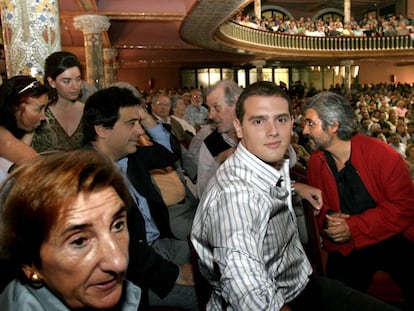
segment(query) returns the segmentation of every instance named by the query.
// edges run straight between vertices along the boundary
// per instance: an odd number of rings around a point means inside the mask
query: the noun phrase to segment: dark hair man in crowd
[[[89,97],[85,105],[83,120],[85,142],[98,151],[106,155],[118,165],[123,173],[135,206],[130,210],[134,213],[128,217],[128,225],[131,239],[130,244],[130,263],[127,274],[127,278],[140,286],[143,291],[143,299],[149,300],[149,306],[166,306],[177,307],[190,310],[198,310],[198,303],[194,285],[188,241],[177,240],[173,235],[170,228],[168,210],[160,194],[155,187],[149,174],[148,167],[164,167],[178,160],[173,153],[173,141],[170,141],[170,133],[140,106],[140,99],[133,94],[131,90],[121,87],[111,87],[98,91]],[[156,142],[151,146],[137,147],[139,139],[146,133]]]
[[[313,275],[312,270],[299,238],[295,216],[292,205],[292,191],[290,186],[289,161],[285,157],[290,141],[293,125],[290,100],[284,91],[270,82],[261,81],[248,86],[241,94],[236,105],[236,119],[234,123],[237,135],[240,140],[236,150],[218,169],[216,174],[210,181],[200,201],[193,224],[191,240],[200,260],[200,271],[212,285],[212,293],[207,306],[208,310],[352,310],[395,310],[395,308],[367,295],[345,286],[340,282]]]

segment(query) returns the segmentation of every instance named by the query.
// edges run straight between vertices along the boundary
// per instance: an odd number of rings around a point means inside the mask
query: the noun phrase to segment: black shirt
[[[336,180],[339,196],[340,208],[342,212],[350,215],[363,213],[366,209],[373,208],[377,205],[367,190],[361,179],[359,174],[350,161],[349,159],[345,164],[344,168],[340,171],[338,171],[333,157],[329,152],[325,151],[327,162]]]

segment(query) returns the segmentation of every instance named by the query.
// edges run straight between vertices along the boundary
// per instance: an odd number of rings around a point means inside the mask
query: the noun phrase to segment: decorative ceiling
[[[234,50],[220,46],[213,40],[215,28],[223,22],[232,16],[234,11],[241,7],[252,6],[252,0],[59,0],[62,49],[74,52],[83,60],[83,33],[73,27],[73,18],[78,15],[87,14],[96,14],[105,15],[110,18],[110,28],[104,36],[104,46],[118,49],[120,67],[135,67],[156,65],[189,67],[219,64],[228,66],[241,64],[255,59],[255,55],[247,55],[239,54]],[[262,5],[275,5],[291,10],[299,9],[310,14],[311,10],[334,7],[340,9],[343,5],[343,1],[337,0],[315,0],[311,1],[303,0],[283,1],[268,0],[262,1]],[[366,11],[376,7],[380,3],[395,3],[395,1],[383,1],[351,0],[352,7],[362,11]]]

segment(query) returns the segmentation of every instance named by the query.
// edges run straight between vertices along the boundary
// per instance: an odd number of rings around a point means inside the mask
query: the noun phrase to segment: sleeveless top
[[[83,138],[82,119],[79,123],[78,126],[74,132],[70,137],[60,124],[53,114],[49,107],[47,107],[45,112],[46,118],[45,122],[38,128],[37,128],[32,141],[32,147],[39,153],[43,152],[52,151],[67,151],[79,149],[82,147],[83,142]]]

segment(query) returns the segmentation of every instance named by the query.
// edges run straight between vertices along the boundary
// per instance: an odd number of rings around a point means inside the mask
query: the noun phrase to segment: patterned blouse
[[[49,107],[47,107],[45,113],[46,117],[46,121],[36,130],[32,143],[32,147],[39,153],[43,152],[52,151],[67,151],[79,149],[82,147],[83,139],[82,120],[78,125],[74,133],[70,137],[66,132],[55,117]]]

